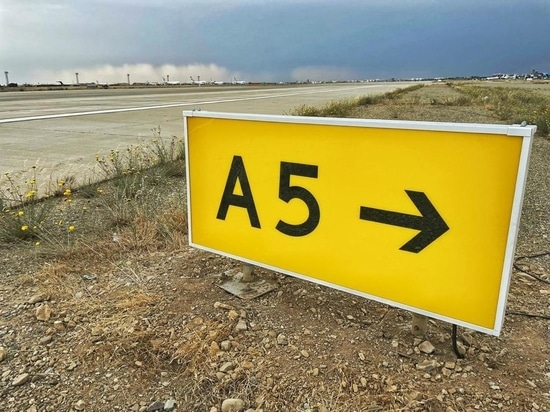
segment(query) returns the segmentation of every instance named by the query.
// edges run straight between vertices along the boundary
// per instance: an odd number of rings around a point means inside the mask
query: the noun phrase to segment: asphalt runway
[[[225,112],[286,115],[294,108],[304,105],[316,106],[332,101],[368,95],[379,94],[411,85],[407,82],[391,82],[387,83],[360,83],[289,86],[221,86],[130,89],[69,90],[0,92],[0,173],[8,172],[16,179],[23,180],[33,171],[37,172],[43,187],[51,182],[73,176],[80,181],[95,174],[95,154],[105,155],[112,149],[121,149],[152,139],[154,129],[160,130],[163,138],[183,137],[182,111],[196,109]],[[0,186],[5,186],[6,182],[0,179]]]

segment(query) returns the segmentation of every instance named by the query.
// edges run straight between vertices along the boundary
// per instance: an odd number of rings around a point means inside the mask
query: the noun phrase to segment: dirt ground
[[[550,227],[550,140],[537,136],[534,143],[505,323],[500,338],[458,328],[458,345],[466,354],[458,360],[451,345],[451,325],[430,319],[426,336],[420,339],[411,333],[411,313],[308,282],[258,268],[255,275],[276,285],[276,289],[256,299],[244,300],[226,292],[219,286],[241,270],[240,262],[191,248],[185,242],[159,247],[136,247],[131,233],[109,234],[60,256],[40,256],[30,247],[1,245],[0,259],[0,411],[146,411],[163,410],[192,411],[400,411],[550,411],[550,246],[547,234]]]

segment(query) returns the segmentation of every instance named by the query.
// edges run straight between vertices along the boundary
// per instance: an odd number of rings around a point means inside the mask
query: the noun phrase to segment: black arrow
[[[419,230],[420,232],[408,242],[399,249],[417,254],[447,231],[449,228],[438,212],[428,198],[425,193],[407,190],[404,190],[417,208],[421,216],[405,214],[396,212],[360,206],[360,219],[380,223],[407,228]]]

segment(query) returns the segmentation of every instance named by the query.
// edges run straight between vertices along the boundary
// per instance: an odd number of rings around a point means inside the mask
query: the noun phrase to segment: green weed
[[[6,173],[0,178],[0,241],[5,243],[26,242],[45,249],[62,251],[72,246],[86,233],[116,232],[125,229],[134,233],[132,244],[140,246],[151,238],[181,238],[175,232],[184,233],[187,229],[186,224],[170,224],[165,222],[182,222],[180,210],[184,210],[183,203],[184,192],[183,185],[173,185],[174,181],[184,183],[181,177],[185,174],[183,141],[177,138],[163,139],[158,128],[154,128],[151,141],[128,147],[124,150],[112,149],[107,156],[96,155],[97,174],[80,186],[73,177],[52,182],[38,182],[36,167],[32,168],[32,177],[19,184],[17,176]],[[169,210],[178,209],[175,220],[166,215],[166,211],[159,212],[164,206]],[[161,224],[157,218],[161,214],[166,220]],[[154,234],[143,235],[152,227]],[[178,196],[171,196],[171,190],[177,190]]]
[[[487,108],[492,111],[499,120],[509,124],[515,124],[526,121],[537,126],[537,135],[542,136],[548,136],[550,131],[550,98],[543,95],[532,90],[512,87],[492,87],[463,84],[454,85],[454,88],[472,99],[472,104]]]

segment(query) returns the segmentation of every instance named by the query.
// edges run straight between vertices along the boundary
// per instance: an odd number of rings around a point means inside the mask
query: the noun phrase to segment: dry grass
[[[364,410],[364,400],[354,394],[360,389],[376,395],[376,403],[390,411],[408,402],[405,398],[397,402],[391,391],[393,383],[387,379],[373,383],[365,381],[361,373],[342,362],[327,374],[328,378],[320,386],[298,387],[294,384],[306,372],[285,364],[284,376],[273,376],[273,386],[260,382],[246,366],[250,363],[272,365],[273,359],[264,359],[265,354],[242,350],[231,358],[239,363],[228,380],[217,376],[218,366],[225,358],[217,343],[228,339],[244,347],[247,341],[235,342],[232,335],[237,321],[225,312],[207,311],[205,316],[194,316],[189,308],[195,303],[182,302],[179,292],[167,296],[165,291],[185,287],[185,281],[161,287],[164,272],[173,281],[179,277],[172,273],[175,269],[164,260],[162,270],[148,270],[149,258],[157,253],[173,255],[187,248],[187,214],[182,159],[165,161],[138,172],[135,163],[130,174],[127,167],[103,158],[104,166],[111,167],[106,180],[81,187],[71,186],[70,206],[62,195],[47,200],[55,218],[76,227],[69,239],[64,231],[57,233],[44,231],[38,247],[33,240],[20,239],[18,245],[31,250],[39,263],[46,253],[48,259],[34,274],[20,277],[20,285],[37,287],[57,302],[55,309],[67,319],[76,319],[78,327],[65,331],[67,339],[77,342],[74,348],[75,361],[93,371],[101,365],[132,368],[140,372],[145,382],[161,369],[180,382],[181,405],[214,405],[222,398],[235,397],[255,400],[256,407],[273,410],[305,403],[320,405],[318,411]],[[524,95],[492,88],[493,100],[479,98],[486,90],[472,89],[470,85],[436,85],[407,89],[380,97],[332,103],[322,108],[299,107],[293,114],[341,116],[368,118],[488,123],[507,122],[509,118],[498,119],[503,112],[498,96],[509,105]],[[178,316],[179,322],[169,328],[163,328],[162,317]],[[523,98],[522,105],[540,104],[542,98]],[[412,407],[429,408],[430,399],[424,399],[422,406],[409,402]],[[0,240],[9,243],[9,236]]]
[[[438,83],[428,86],[416,85],[379,96],[368,96],[352,101],[333,102],[321,107],[301,106],[290,113],[294,115],[319,116],[332,116],[398,120],[476,123],[487,123],[518,124],[523,121],[537,125],[537,136],[547,136],[550,132],[550,87],[546,85],[527,85],[521,82],[497,86],[492,83],[469,82],[463,83]]]

